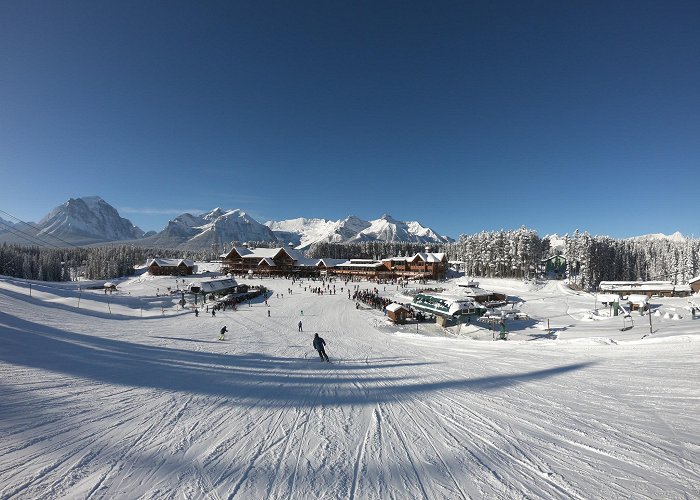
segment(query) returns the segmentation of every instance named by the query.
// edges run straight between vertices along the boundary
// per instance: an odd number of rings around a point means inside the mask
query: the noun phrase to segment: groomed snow
[[[435,325],[391,325],[381,312],[348,300],[344,282],[335,281],[337,295],[315,295],[286,280],[239,280],[272,288],[268,309],[261,300],[211,316],[178,309],[179,294],[164,296],[167,287],[182,288],[182,279],[144,276],[116,281],[119,291],[77,289],[77,284],[32,283],[8,278],[0,278],[0,498],[325,498],[697,498],[700,494],[700,441],[697,418],[700,396],[700,319],[692,320],[686,299],[653,299],[652,335],[648,316],[610,317],[593,295],[572,291],[559,282],[542,284],[480,279],[481,287],[508,294],[515,310],[530,318],[508,322],[509,340],[494,342],[485,322],[442,329]],[[378,287],[382,295],[402,303],[410,300],[395,286],[361,282],[360,289]],[[325,338],[332,364],[322,363],[310,345],[315,332]],[[223,324],[229,329],[225,342],[216,340]],[[460,293],[455,284],[448,284],[448,292]]]

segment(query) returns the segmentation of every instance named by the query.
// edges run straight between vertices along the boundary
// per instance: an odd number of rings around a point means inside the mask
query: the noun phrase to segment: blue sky
[[[525,225],[542,234],[582,230],[619,237],[655,232],[698,234],[697,204],[700,138],[700,1],[560,2],[247,2],[0,1],[0,209],[33,221],[71,197],[99,195],[144,230],[161,230],[168,220],[185,211],[240,207],[262,222],[303,216],[339,219],[351,214],[370,220],[388,213],[401,220],[417,220],[448,236]]]

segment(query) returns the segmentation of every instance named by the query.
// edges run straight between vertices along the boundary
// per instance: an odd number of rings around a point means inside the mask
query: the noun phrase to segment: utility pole
[[[650,332],[648,333],[652,334],[653,332],[652,321],[652,317],[651,308],[649,305],[648,317],[649,315],[649,322]]]

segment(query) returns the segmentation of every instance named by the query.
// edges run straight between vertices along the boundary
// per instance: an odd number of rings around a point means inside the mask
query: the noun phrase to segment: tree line
[[[577,229],[572,236],[565,237],[567,265],[567,276],[571,282],[575,283],[586,289],[597,288],[599,282],[604,280],[627,281],[641,280],[648,281],[669,281],[675,284],[684,284],[700,273],[700,240],[696,239],[677,240],[660,238],[642,238],[618,240],[605,236],[591,236],[588,232],[580,233]]]
[[[187,251],[167,249],[152,249],[125,245],[92,247],[51,248],[3,243],[0,247],[0,275],[43,281],[74,281],[80,279],[109,279],[133,274],[136,266],[144,264],[148,258],[186,258],[194,260],[207,260],[211,258],[211,251]]]
[[[455,243],[430,243],[430,251],[446,253],[449,261],[458,261],[466,275],[476,277],[496,277],[525,279],[543,276],[545,259],[557,253],[563,253],[566,258],[566,278],[585,289],[594,289],[601,280],[663,280],[682,285],[700,274],[700,239],[682,239],[642,238],[618,240],[605,236],[592,236],[587,232],[576,231],[563,237],[563,248],[552,248],[548,237],[539,237],[536,231],[522,227],[516,230],[485,231],[470,235],[462,235]],[[145,248],[123,245],[68,248],[42,248],[3,243],[0,247],[0,275],[47,281],[66,281],[80,279],[108,279],[133,274],[135,266],[142,265],[149,257],[186,258],[194,260],[208,260],[219,257],[210,250],[195,251]],[[400,256],[412,256],[427,249],[425,243],[365,241],[350,243],[315,243],[305,252],[309,258],[364,259],[379,259]],[[278,246],[278,242],[249,242],[253,247]]]

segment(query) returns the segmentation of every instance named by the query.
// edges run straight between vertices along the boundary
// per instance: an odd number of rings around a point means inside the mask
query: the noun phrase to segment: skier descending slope
[[[313,347],[317,350],[322,361],[330,362],[324,348],[325,344],[325,340],[316,333],[313,340]]]
[[[220,340],[225,340],[225,334],[227,331],[227,327],[225,326],[223,326],[220,331],[219,341]]]

